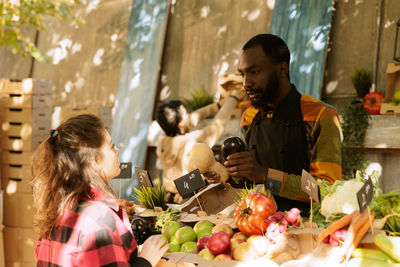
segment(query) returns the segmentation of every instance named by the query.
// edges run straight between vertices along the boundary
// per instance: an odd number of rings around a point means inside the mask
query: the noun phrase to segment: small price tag
[[[174,182],[180,195],[184,198],[186,198],[192,195],[194,191],[198,190],[206,185],[206,184],[201,175],[198,169],[196,169],[192,171],[179,178],[174,180]]]
[[[130,179],[132,176],[132,162],[123,162],[121,163],[120,164],[120,174],[114,178],[121,179]]]
[[[373,186],[371,178],[368,178],[368,179],[357,193],[357,197],[360,210],[361,213],[365,208],[367,208],[369,204],[372,199],[373,191]]]
[[[319,187],[317,182],[312,175],[310,175],[307,171],[303,169],[302,171],[301,182],[301,186],[302,190],[310,196],[314,201],[319,202]]]
[[[139,185],[149,187],[153,187],[153,184],[147,171],[139,168],[135,167],[135,172]]]

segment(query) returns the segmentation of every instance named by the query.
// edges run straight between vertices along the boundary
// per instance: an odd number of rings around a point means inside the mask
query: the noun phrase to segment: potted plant
[[[352,83],[357,93],[358,98],[363,99],[366,94],[369,93],[370,88],[372,83],[372,76],[370,72],[368,71],[363,67],[357,67],[353,69],[353,72],[351,78]]]

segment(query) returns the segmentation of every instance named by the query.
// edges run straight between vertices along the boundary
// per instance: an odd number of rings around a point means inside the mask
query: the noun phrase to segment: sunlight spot
[[[169,97],[171,93],[169,89],[169,86],[167,85],[165,86],[161,89],[159,99],[160,97],[160,101],[164,101],[169,98]]]
[[[11,20],[15,22],[19,21],[19,16],[14,14],[15,15],[13,15]]]
[[[130,81],[129,88],[129,90],[132,90],[138,87],[139,87],[140,83],[140,75],[141,77],[140,73],[136,73],[136,75],[134,75]]]
[[[328,82],[327,86],[326,84],[326,92],[328,95],[334,92],[337,88],[339,82],[337,81],[339,80],[337,80],[333,81]]]
[[[259,16],[261,12],[260,13],[260,9],[258,9],[252,12],[248,15],[248,19],[249,21],[253,21],[257,19]]]
[[[294,4],[290,6],[289,9],[289,19],[295,19],[299,17],[300,15],[296,9],[296,4],[295,6]]]
[[[78,88],[82,88],[84,86],[85,82],[84,78],[83,77],[79,77],[77,81],[75,82],[75,86]]]
[[[304,64],[300,66],[299,71],[305,73],[309,74],[309,72],[310,74],[313,68],[313,67],[317,64],[313,62],[313,63],[308,64]]]
[[[135,115],[135,119],[139,120],[141,116],[141,113],[139,112],[138,111]]]
[[[76,43],[72,46],[71,53],[74,54],[79,51],[81,50],[82,46],[81,44],[77,43]]]
[[[162,74],[161,76],[161,80],[160,78],[162,84],[164,84],[168,82],[168,75],[166,74]]]
[[[275,4],[275,0],[268,0],[267,3],[268,8],[272,10],[273,10]]]
[[[93,62],[95,66],[97,66],[101,64],[102,62],[101,56],[102,57],[104,53],[104,49],[102,47],[100,50],[99,48],[95,55],[93,59]]]
[[[94,10],[96,9],[100,2],[100,0],[93,0],[89,1],[89,4],[86,9],[86,12],[89,13]]]
[[[112,34],[110,38],[112,41],[116,41],[118,37],[118,35],[119,34],[116,33]]]
[[[67,93],[66,92],[62,92],[61,94],[61,98],[64,102],[65,101],[67,97]]]
[[[225,25],[223,26],[218,29],[217,36],[220,36],[227,31],[227,26]]]
[[[16,193],[17,189],[17,181],[11,180],[10,180],[8,184],[6,189],[6,193],[9,195],[11,195],[15,193]]]
[[[210,9],[210,7],[208,6],[203,6],[200,11],[200,16],[201,18],[205,18],[209,15]]]
[[[310,41],[313,47],[316,51],[320,51],[324,49],[326,43],[324,39],[325,38],[323,32],[324,28],[320,26],[318,27],[317,27],[313,30],[311,39]]]
[[[110,102],[114,102],[116,98],[115,94],[110,94],[109,97]]]
[[[242,18],[246,17],[249,12],[247,11],[249,10],[244,10],[241,15]]]
[[[69,81],[65,84],[64,89],[65,87],[65,92],[70,93],[72,88],[72,83],[73,82]]]
[[[387,28],[394,24],[395,22],[395,20],[389,21],[391,20],[389,20],[385,22],[384,27]]]
[[[55,48],[52,56],[53,56],[53,64],[57,64],[62,60],[68,55],[67,48],[70,48],[72,44],[72,41],[69,39],[63,39],[58,43],[59,47]]]
[[[224,61],[226,62],[222,62],[222,64],[220,68],[219,75],[225,74],[227,71],[229,67],[229,66],[228,62]]]

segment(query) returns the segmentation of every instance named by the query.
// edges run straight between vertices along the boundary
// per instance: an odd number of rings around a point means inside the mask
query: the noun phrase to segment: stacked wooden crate
[[[44,139],[48,137],[48,132],[51,127],[52,101],[52,82],[48,80],[36,79],[25,79],[21,81],[14,81],[0,78],[0,116],[1,182],[1,187],[4,192],[4,230],[5,266],[35,266],[35,247],[38,240],[33,228],[34,204],[33,206],[32,188],[29,183],[32,177],[31,159],[33,152]]]

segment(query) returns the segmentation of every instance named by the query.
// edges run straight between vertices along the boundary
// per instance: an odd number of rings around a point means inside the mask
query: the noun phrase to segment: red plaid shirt
[[[93,188],[90,191],[91,199],[80,198],[77,205],[71,210],[65,211],[59,224],[50,239],[42,238],[39,239],[36,250],[37,266],[128,266],[132,265],[139,266],[152,266],[149,262],[143,258],[137,257],[137,244],[134,238],[129,220],[126,211],[118,204],[105,201],[106,197],[103,193]]]

